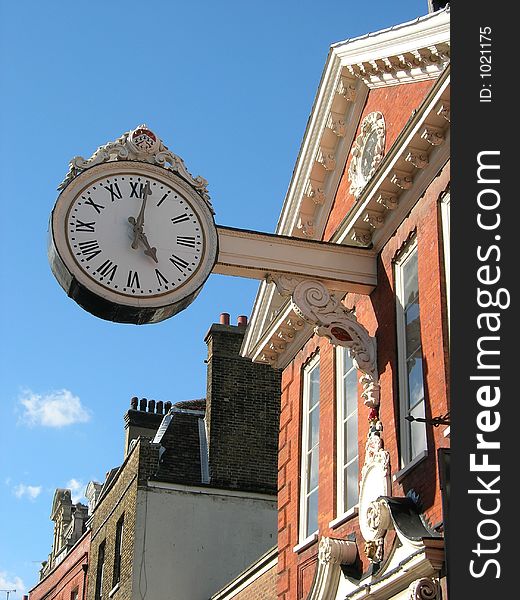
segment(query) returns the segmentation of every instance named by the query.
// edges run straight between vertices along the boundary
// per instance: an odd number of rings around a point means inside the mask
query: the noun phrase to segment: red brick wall
[[[276,591],[276,576],[277,570],[275,565],[271,569],[263,574],[254,581],[245,589],[233,596],[233,600],[276,600],[277,596]]]
[[[88,560],[90,545],[90,532],[87,532],[59,565],[36,586],[29,592],[29,600],[40,600],[44,598],[47,600],[70,600],[72,592],[76,589],[78,590],[78,599],[81,600],[84,596],[83,588],[86,583],[86,578],[82,566],[88,564]]]
[[[422,82],[412,83],[395,86],[370,90],[360,122],[370,113],[376,111],[381,111],[384,116],[386,129],[385,150],[386,154],[402,130],[414,110],[418,108],[426,95],[433,85],[433,81],[426,81]],[[352,156],[349,154],[332,209],[324,234],[323,239],[328,240],[333,234],[341,221],[355,202],[355,198],[349,193],[350,185],[348,178],[348,172]],[[359,126],[355,136],[359,136],[360,130]]]
[[[378,286],[370,297],[349,294],[345,303],[355,307],[357,318],[377,340],[381,393],[380,417],[384,427],[383,436],[386,449],[390,452],[392,475],[399,470],[399,426],[396,347],[396,317],[393,261],[413,232],[417,234],[421,323],[427,416],[438,416],[448,411],[447,385],[448,374],[445,289],[442,268],[442,245],[438,199],[449,183],[449,163],[436,178],[380,254],[378,268]],[[299,600],[306,597],[314,575],[317,556],[317,542],[296,554],[292,548],[298,543],[300,460],[302,367],[319,350],[320,356],[320,432],[319,535],[343,538],[354,532],[361,555],[364,544],[356,516],[333,530],[328,523],[336,517],[336,430],[334,348],[323,338],[313,337],[283,372],[279,445],[279,520],[278,599],[283,600]],[[392,483],[392,496],[404,496],[412,487],[420,496],[427,517],[434,525],[442,521],[442,512],[436,449],[450,444],[443,434],[443,428],[428,427],[428,457],[408,473],[401,481]],[[368,430],[368,409],[361,403],[359,410],[359,446],[360,466],[364,460],[364,446]],[[423,95],[427,86],[421,84]],[[369,565],[365,557],[364,568]]]

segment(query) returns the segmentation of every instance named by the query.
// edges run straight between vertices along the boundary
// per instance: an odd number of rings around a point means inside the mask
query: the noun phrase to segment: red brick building
[[[86,531],[71,550],[59,564],[45,576],[39,582],[29,593],[30,600],[82,600],[86,599],[88,562],[90,545],[90,531]]]
[[[247,357],[283,370],[279,444],[277,597],[281,600],[447,598],[444,546],[447,476],[449,472],[449,282],[450,123],[449,8],[405,24],[332,45],[277,227],[277,234],[352,246],[353,257],[349,283],[339,279],[334,284],[274,275],[260,286],[242,352]],[[323,280],[332,281],[335,273],[323,273]]]

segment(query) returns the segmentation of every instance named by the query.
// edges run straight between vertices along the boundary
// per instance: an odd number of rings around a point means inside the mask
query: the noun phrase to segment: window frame
[[[344,371],[345,354],[348,354],[348,349],[343,347],[337,347],[335,352],[336,366],[336,416],[337,420],[336,427],[336,435],[337,447],[336,451],[337,467],[337,493],[336,512],[337,516],[333,523],[339,520],[342,522],[349,517],[357,513],[357,509],[359,500],[359,433],[356,437],[357,447],[357,452],[356,457],[345,463],[344,459],[345,453],[345,422],[355,415],[357,426],[359,432],[359,391],[357,387],[358,381],[358,370],[353,362],[347,372]],[[345,470],[348,464],[352,463],[356,459],[358,463],[357,488],[357,501],[350,506],[345,506]],[[356,409],[346,416],[344,414],[344,405],[345,401],[344,394],[344,378],[354,371],[356,375]]]
[[[448,191],[440,200],[441,224],[443,251],[443,258],[445,281],[447,318],[448,322],[448,336],[450,339],[450,194]]]
[[[119,518],[116,524],[115,540],[114,551],[114,563],[112,579],[112,588],[114,588],[119,584],[121,577],[121,563],[123,546],[124,524],[124,512]]]
[[[106,539],[99,544],[98,549],[97,557],[96,574],[95,587],[94,600],[102,600],[103,596],[103,579],[105,567],[106,557]]]
[[[400,455],[401,471],[414,466],[428,454],[428,447],[426,429],[426,424],[417,421],[411,422],[405,419],[412,409],[409,409],[409,391],[407,365],[408,361],[406,343],[405,312],[407,308],[404,298],[404,267],[415,254],[417,261],[417,283],[419,314],[419,327],[420,329],[420,292],[418,260],[419,256],[417,236],[413,236],[394,263],[394,273],[396,308],[397,348],[399,403],[400,443]],[[424,447],[412,456],[411,442],[412,438],[412,427],[422,427],[424,436]],[[417,407],[422,402],[425,411],[426,406],[424,370],[422,368],[422,380],[423,396],[422,401],[417,403],[413,408]],[[419,329],[420,344],[416,350],[421,352],[421,360],[424,361],[422,336]]]
[[[316,368],[320,369],[320,358],[318,353],[303,367],[302,380],[302,400],[301,405],[302,409],[301,428],[301,446],[299,501],[299,542],[298,546],[305,545],[308,541],[312,541],[317,538],[318,527],[313,531],[307,531],[308,511],[307,500],[312,493],[316,492],[319,500],[319,427],[318,430],[318,442],[311,448],[309,448],[309,416],[311,411],[309,410],[310,398],[310,378],[312,373]],[[315,446],[317,446],[318,462],[318,482],[316,487],[309,491],[309,482],[307,474],[309,453],[310,454]],[[320,410],[320,379],[318,379],[318,400],[315,404],[312,410]]]

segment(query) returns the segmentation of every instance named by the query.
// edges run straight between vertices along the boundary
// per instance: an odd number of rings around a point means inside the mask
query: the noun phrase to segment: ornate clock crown
[[[195,177],[188,171],[182,158],[171,152],[164,144],[161,139],[143,123],[133,130],[125,133],[116,140],[99,147],[90,158],[86,159],[80,156],[75,156],[69,163],[69,170],[65,178],[58,187],[60,191],[64,190],[77,175],[92,167],[103,163],[128,160],[155,164],[177,174],[193,187],[198,194],[204,199],[213,212],[207,187],[207,180],[199,176]]]

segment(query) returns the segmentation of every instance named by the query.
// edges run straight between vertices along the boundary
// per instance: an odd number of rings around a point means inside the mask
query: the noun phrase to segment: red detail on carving
[[[133,138],[136,138],[141,135],[145,135],[152,139],[156,143],[157,139],[153,132],[147,129],[138,129],[133,132]]]
[[[369,413],[369,418],[368,416],[369,421],[376,420],[378,419],[378,413],[377,409],[373,408],[372,408]]]
[[[340,341],[346,342],[347,341],[352,341],[352,338],[346,330],[342,328],[338,327],[332,327],[331,330],[331,334],[335,337]]]

